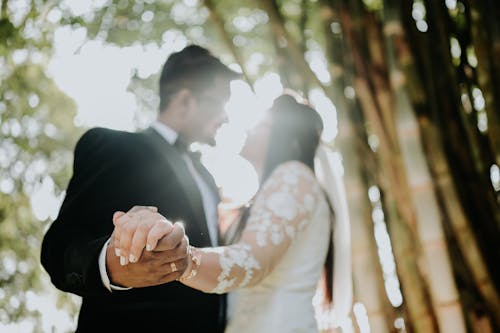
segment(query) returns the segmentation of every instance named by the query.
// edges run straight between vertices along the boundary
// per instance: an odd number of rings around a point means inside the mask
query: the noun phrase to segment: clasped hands
[[[111,284],[123,287],[145,287],[163,284],[179,279],[185,273],[189,263],[188,256],[189,243],[182,223],[172,223],[159,214],[156,207],[136,206],[127,212],[115,212],[113,218],[114,230],[106,252],[106,267]]]

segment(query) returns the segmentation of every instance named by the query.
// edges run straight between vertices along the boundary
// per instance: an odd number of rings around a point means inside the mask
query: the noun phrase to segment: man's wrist
[[[111,283],[110,277],[109,277],[107,269],[107,264],[108,248],[110,243],[111,237],[104,245],[99,256],[99,269],[101,277],[101,280],[105,288],[109,290],[110,292],[115,291],[120,291],[132,289],[133,288],[119,286]]]

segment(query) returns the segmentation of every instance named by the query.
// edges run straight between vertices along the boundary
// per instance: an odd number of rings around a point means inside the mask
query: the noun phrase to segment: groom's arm
[[[108,183],[110,178],[115,177],[117,170],[123,170],[124,155],[119,153],[121,137],[116,137],[116,132],[103,129],[92,129],[81,138],[76,146],[72,178],[67,188],[66,195],[58,216],[47,232],[43,240],[41,258],[42,264],[49,274],[54,285],[59,289],[83,296],[90,294],[109,293],[102,281],[103,277],[99,268],[99,255],[105,250],[105,268],[112,284],[126,286],[151,286],[172,281],[178,278],[179,273],[170,274],[165,269],[165,262],[161,260],[161,255],[145,259],[128,267],[120,265],[119,258],[115,256],[113,241],[106,245],[111,236],[112,226],[112,211],[105,213],[108,209],[97,209],[103,204],[97,199],[104,186],[116,188],[116,192],[124,189]],[[110,201],[119,193],[110,192]],[[127,198],[133,202],[138,198]]]
[[[42,264],[49,274],[54,285],[61,290],[71,292],[82,296],[87,293],[103,291],[102,283],[99,283],[97,266],[98,254],[110,235],[102,234],[98,236],[93,232],[96,223],[105,223],[106,216],[102,221],[92,221],[90,212],[95,204],[92,199],[96,186],[100,180],[100,175],[106,172],[107,165],[100,160],[106,148],[108,138],[104,129],[92,129],[83,135],[77,144],[75,149],[73,169],[73,175],[67,188],[66,195],[57,218],[50,227],[45,236],[42,245],[41,260]]]

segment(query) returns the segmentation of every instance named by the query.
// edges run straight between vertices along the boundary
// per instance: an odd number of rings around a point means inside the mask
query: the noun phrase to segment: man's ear
[[[173,107],[179,114],[182,117],[186,116],[191,111],[193,107],[194,99],[190,90],[186,89],[181,89],[175,96],[172,102]]]

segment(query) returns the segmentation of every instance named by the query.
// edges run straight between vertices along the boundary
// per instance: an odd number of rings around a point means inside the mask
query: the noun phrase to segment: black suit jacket
[[[133,133],[96,128],[85,133],[77,144],[75,150],[73,176],[68,186],[66,195],[58,216],[45,235],[42,246],[41,262],[49,274],[54,285],[61,290],[77,294],[83,297],[78,323],[78,332],[98,332],[106,330],[126,332],[139,332],[159,329],[163,332],[223,332],[223,296],[203,293],[185,286],[177,282],[173,282],[159,286],[120,291],[109,292],[102,284],[98,266],[99,253],[113,230],[112,215],[117,210],[127,211],[135,205],[157,206],[161,214],[174,221],[180,220],[184,221],[191,245],[202,247],[211,246],[201,196],[195,182],[191,176],[180,153],[151,128],[143,132]],[[213,179],[208,179],[209,185],[214,186]]]

